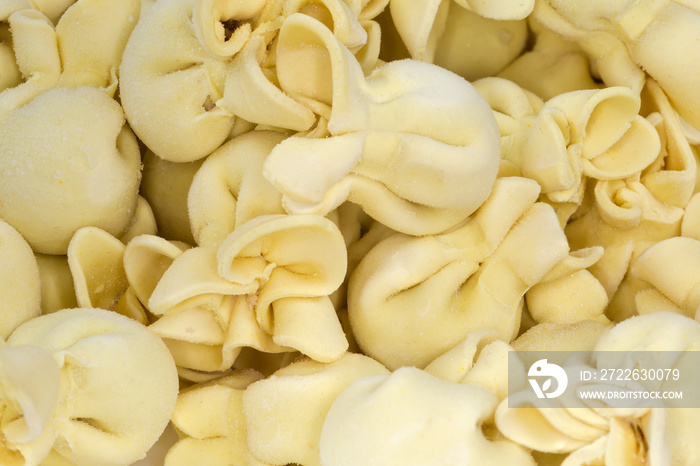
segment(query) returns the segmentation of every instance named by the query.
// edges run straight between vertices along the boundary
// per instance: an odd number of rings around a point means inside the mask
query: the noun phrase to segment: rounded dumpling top
[[[57,454],[78,465],[118,465],[129,464],[144,456],[166,427],[175,404],[178,391],[178,379],[173,359],[164,343],[142,324],[113,312],[94,308],[78,308],[59,311],[33,319],[19,327],[8,339],[8,347],[37,347],[46,351],[54,358],[61,376],[43,387],[48,391],[58,390],[58,399],[47,428],[55,430],[52,456]],[[34,373],[34,380],[40,380],[40,376]],[[33,366],[36,372],[41,366]]]
[[[83,226],[96,226],[118,237],[127,228],[136,207],[140,178],[140,155],[137,140],[127,126],[120,105],[99,89],[89,87],[55,88],[41,94],[25,105],[9,113],[0,126],[0,217],[17,229],[37,253],[64,254],[74,233]]]

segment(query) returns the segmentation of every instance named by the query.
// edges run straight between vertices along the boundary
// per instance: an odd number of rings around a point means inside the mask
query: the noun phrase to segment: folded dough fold
[[[64,12],[56,26],[56,34],[63,72],[57,85],[69,87],[88,86],[106,89],[109,95],[113,96],[117,88],[118,70],[126,43],[134,27],[138,23],[141,7],[141,0],[128,0],[116,2],[104,2],[96,0],[79,0]]]
[[[642,463],[655,464],[691,464],[698,456],[689,434],[669,435],[669,431],[678,432],[668,420],[673,417],[689,425],[697,425],[698,420],[694,410],[660,406],[653,407],[612,407],[605,404],[588,404],[584,399],[537,398],[522,380],[523,391],[510,392],[509,398],[501,402],[495,414],[496,425],[506,437],[524,446],[543,452],[568,454],[561,465],[572,466],[585,465],[593,461],[615,464],[632,459]],[[600,368],[613,369],[640,369],[656,367],[662,362],[668,370],[675,368],[687,375],[686,384],[693,378],[688,357],[684,357],[688,351],[697,351],[700,343],[700,327],[698,323],[686,317],[670,312],[657,312],[652,314],[632,317],[601,332],[597,331],[592,334],[597,340],[594,345],[577,349],[592,350],[589,356],[578,356],[564,362],[563,368],[571,374],[569,381],[580,379],[574,374],[583,369]],[[672,390],[673,381],[646,381],[641,379],[635,382],[601,381],[579,381],[579,389],[591,384],[599,388],[621,389],[623,383],[627,389],[652,390]],[[547,348],[513,345],[517,350],[561,350],[562,347]],[[649,367],[648,352],[657,352],[655,358]],[[573,348],[564,346],[567,351]]]
[[[166,243],[154,247],[170,249],[171,253],[152,251],[162,256],[156,272],[134,291],[142,299],[147,298],[147,309],[158,318],[149,328],[165,339],[179,367],[209,372],[229,369],[242,349],[247,346],[265,352],[286,352],[297,350],[319,361],[326,362],[334,361],[346,351],[348,344],[329,295],[339,287],[345,276],[347,255],[342,235],[330,220],[314,215],[267,215],[254,218],[234,229],[218,247],[196,247],[180,253]],[[132,264],[133,270],[144,276],[149,263],[141,260]]]
[[[235,230],[226,238],[217,251],[218,270],[220,275],[233,282],[243,284],[256,283],[260,286],[250,298],[258,324],[277,344],[294,347],[318,361],[329,362],[338,358],[347,348],[347,342],[329,297],[343,282],[347,265],[347,254],[343,238],[337,227],[328,218],[312,215],[269,215],[254,218]]]
[[[182,437],[168,452],[163,465],[171,466],[201,463],[213,466],[225,466],[238,463],[255,466],[264,465],[248,450],[246,428],[242,399],[244,390],[251,384],[261,379],[262,375],[255,371],[245,370],[208,382],[194,385],[184,390],[180,393],[172,415],[172,421]]]
[[[7,88],[0,92],[0,119],[4,118],[11,111],[22,106],[41,93],[56,85],[61,74],[61,59],[59,53],[56,32],[50,20],[39,11],[31,9],[21,9],[9,15],[8,21],[10,29],[14,57],[17,69],[26,80],[13,87]]]
[[[60,371],[59,366],[50,352],[43,348],[32,345],[25,345],[7,348],[4,344],[0,351],[0,414],[2,440],[0,447],[0,456],[7,465],[38,465],[50,451],[57,436],[53,415],[59,400]]]
[[[549,28],[568,39],[577,41],[589,54],[596,63],[603,81],[608,85],[626,85],[637,91],[641,90],[646,74],[654,78],[666,92],[672,104],[682,118],[695,128],[700,128],[700,113],[696,110],[700,102],[700,93],[690,80],[670,70],[682,68],[692,75],[696,75],[700,70],[695,49],[688,49],[687,44],[697,41],[700,36],[700,8],[688,2],[660,1],[656,0],[608,2],[599,1],[573,5],[560,0],[548,0],[537,3],[533,12],[536,18]]]
[[[346,353],[335,362],[325,364],[306,359],[289,365],[277,371],[269,378],[255,382],[247,387],[242,396],[242,407],[247,433],[247,446],[260,461],[273,464],[283,464],[294,463],[308,465],[333,464],[322,461],[319,450],[325,418],[331,405],[339,394],[353,382],[367,376],[388,374],[388,370],[368,356]]]
[[[487,422],[498,404],[496,396],[487,390],[473,385],[452,383],[433,376],[414,367],[403,367],[388,375],[377,375],[364,377],[347,386],[334,400],[323,423],[320,445],[321,460],[324,465],[375,465],[394,464],[417,465],[427,464],[498,465],[510,464],[535,465],[534,460],[524,448],[506,439],[485,437],[482,424]]]
[[[190,162],[204,157],[220,146],[230,132],[234,119],[230,113],[215,105],[223,93],[227,63],[212,56],[203,48],[195,34],[191,19],[195,0],[168,0],[156,2],[137,23],[126,44],[119,69],[121,102],[130,125],[142,141],[158,156],[172,162]]]
[[[456,225],[478,208],[490,191],[498,169],[499,142],[496,125],[484,100],[467,81],[441,68],[413,60],[393,62],[377,67],[366,79],[354,55],[322,24],[304,15],[295,14],[287,18],[280,32],[277,55],[277,71],[282,89],[295,99],[328,114],[329,137],[318,139],[290,137],[273,149],[264,167],[264,175],[283,195],[283,205],[289,213],[311,213],[325,215],[347,200],[357,203],[373,217],[395,230],[413,234],[437,233]],[[311,75],[301,72],[300,61],[318,71]]]
[[[89,308],[63,310],[31,320],[17,329],[8,340],[8,347],[20,348],[24,345],[34,345],[48,352],[60,369],[59,386],[53,385],[59,392],[57,404],[51,415],[51,422],[55,430],[54,452],[66,460],[79,465],[112,465],[129,464],[143,457],[160,436],[167,424],[177,398],[178,380],[172,357],[161,340],[140,323],[106,310]]]
[[[350,277],[348,296],[349,317],[357,342],[363,351],[392,369],[405,365],[422,367],[464,339],[469,332],[486,327],[494,329],[502,340],[510,341],[517,333],[520,323],[521,301],[526,291],[541,280],[555,265],[566,258],[569,251],[567,242],[551,207],[535,201],[540,191],[535,181],[522,178],[509,177],[497,179],[491,196],[471,219],[458,228],[445,234],[415,238],[398,233],[382,241],[367,254]],[[385,338],[387,331],[393,335],[391,341]]]
[[[646,314],[663,309],[672,310],[692,318],[696,318],[700,304],[700,271],[697,266],[697,260],[700,255],[700,240],[678,236],[658,242],[644,251],[632,265],[631,272],[636,278],[650,284],[651,288],[645,289],[637,293],[635,300],[639,314]]]
[[[193,178],[187,197],[188,213],[194,238],[198,245],[216,247],[238,226],[257,216],[285,213],[281,203],[281,195],[262,175],[263,164],[271,150],[285,138],[284,134],[271,131],[253,131],[241,135],[224,144],[207,158]]]
[[[603,247],[593,247],[572,252],[568,258],[558,264],[537,284],[526,293],[526,301],[528,312],[536,323],[547,322],[570,323],[588,320],[599,320],[605,324],[609,321],[603,314],[609,302],[606,290],[588,269],[600,259],[604,252]]]

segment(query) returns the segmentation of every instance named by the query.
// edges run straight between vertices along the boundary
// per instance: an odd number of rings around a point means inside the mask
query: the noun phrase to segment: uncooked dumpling
[[[177,375],[172,357],[161,340],[144,326],[128,318],[106,310],[89,308],[77,308],[60,311],[33,319],[17,329],[8,340],[9,347],[36,346],[50,353],[60,369],[59,398],[50,423],[55,432],[54,453],[80,466],[105,465],[127,465],[143,457],[160,436],[168,422],[176,400],[178,389]]]
[[[441,380],[416,368],[404,367],[389,375],[377,375],[361,378],[344,389],[334,401],[323,424],[320,447],[322,464],[329,466],[354,465],[384,465],[388,464],[419,465],[427,464],[497,466],[515,464],[523,466],[536,464],[525,449],[505,439],[486,439],[481,426],[492,414],[498,402],[496,395],[480,387]]]
[[[35,251],[48,254],[65,254],[70,240],[74,233],[83,226],[96,226],[115,236],[121,235],[127,228],[136,208],[140,176],[140,155],[137,140],[126,124],[121,106],[102,91],[91,87],[55,88],[41,94],[30,102],[6,115],[0,115],[0,217],[12,225],[20,232]]]

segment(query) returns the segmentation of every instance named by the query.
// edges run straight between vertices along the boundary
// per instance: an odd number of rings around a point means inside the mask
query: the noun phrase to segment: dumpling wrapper
[[[57,436],[53,447],[56,453],[78,465],[118,465],[129,464],[143,457],[166,427],[177,398],[178,384],[177,374],[172,357],[161,340],[141,324],[118,314],[100,309],[77,308],[60,311],[31,320],[17,329],[8,340],[8,346],[35,345],[50,352],[60,368],[60,391],[58,404],[53,414],[53,423]]]
[[[474,331],[468,334],[464,341],[431,362],[424,370],[432,375],[454,383],[468,384],[482,387],[494,393],[500,401],[508,395],[509,377],[525,378],[525,372],[517,373],[512,367],[509,375],[508,352],[513,350],[509,344],[498,339],[498,333],[491,329],[485,328]]]
[[[603,246],[605,250],[603,257],[589,269],[605,288],[610,299],[606,314],[612,320],[621,320],[635,313],[635,295],[649,286],[628,273],[629,265],[647,248],[657,242],[675,236],[682,232],[683,209],[689,202],[695,185],[696,163],[679,121],[662,90],[653,80],[649,79],[642,93],[643,112],[657,131],[661,144],[661,149],[656,159],[640,173],[625,180],[598,181],[593,190],[592,206],[567,226],[566,233],[573,247]]]
[[[545,102],[533,93],[506,79],[495,77],[486,77],[473,82],[474,87],[484,98],[490,106],[498,125],[501,139],[501,159],[499,171],[499,177],[506,176],[522,176],[523,154],[523,146],[531,130],[533,124]]]
[[[608,85],[625,85],[637,90],[641,90],[646,73],[659,83],[682,118],[695,128],[700,128],[700,115],[697,111],[700,93],[686,75],[696,75],[700,70],[694,48],[688,48],[687,44],[696,42],[700,36],[700,8],[689,2],[636,2],[626,1],[613,3],[598,1],[574,5],[561,0],[547,0],[536,5],[533,14],[547,27],[566,38],[576,40],[589,54],[595,62],[603,80]],[[684,73],[676,73],[675,69],[684,69]]]
[[[123,260],[125,245],[115,238],[102,230],[94,227],[84,227],[77,231],[69,244],[67,255],[76,292],[78,307],[97,308],[112,310],[116,308],[117,303],[128,287],[128,283],[123,266]]]
[[[538,400],[531,395],[531,390],[527,388],[522,392],[512,393],[510,399],[503,401],[496,411],[496,423],[502,433],[514,441],[533,449],[552,453],[572,452],[562,464],[571,466],[586,464],[590,461],[605,461],[600,464],[620,464],[615,461],[636,461],[640,464],[693,464],[684,462],[687,458],[697,458],[697,453],[686,435],[669,435],[665,431],[670,425],[666,420],[666,416],[675,416],[691,424],[698,422],[695,409],[632,407],[586,406],[578,400],[579,409],[570,407],[573,401],[569,399],[567,408],[563,410],[561,399]],[[562,338],[559,345],[533,346],[514,343],[514,347],[520,351],[535,350],[593,350],[590,366],[616,369],[658,367],[659,362],[669,369],[678,368],[685,376],[683,384],[696,384],[694,373],[684,352],[697,351],[700,340],[700,324],[680,315],[667,312],[657,312],[649,315],[632,317],[601,332],[585,333],[597,339],[595,345],[590,346],[591,337],[585,346],[569,346]],[[635,383],[640,390],[680,390],[672,381],[641,381]],[[658,352],[651,366],[646,365],[645,354],[636,352]],[[561,328],[564,337],[571,334],[572,327]],[[572,366],[564,368],[576,372],[582,368]],[[605,354],[604,360],[597,359],[601,352],[615,352]],[[583,386],[590,383],[597,384],[602,382],[579,382]],[[578,380],[573,376],[568,380]]]
[[[635,181],[612,180],[614,181],[598,181],[594,190],[594,205],[585,215],[569,223],[565,231],[573,248],[584,248],[594,246],[602,246],[606,251],[597,263],[590,267],[590,271],[606,289],[610,302],[605,315],[613,321],[620,321],[634,314],[634,296],[641,289],[648,286],[628,274],[629,265],[646,249],[657,242],[678,235],[683,212],[681,208],[659,202],[654,195],[643,183]]]
[[[490,418],[498,402],[496,396],[483,388],[464,384],[457,384],[442,380],[414,367],[404,367],[391,374],[364,377],[351,384],[337,396],[326,416],[321,433],[320,451],[322,464],[330,466],[402,464],[406,465],[449,464],[494,466],[507,464],[530,465],[535,464],[527,450],[505,439],[487,439],[482,431],[482,424]]]
[[[241,135],[224,144],[206,159],[193,178],[187,197],[187,209],[194,238],[198,245],[216,247],[238,226],[258,216],[284,213],[281,201],[281,194],[262,176],[262,168],[265,160],[273,148],[286,137],[283,133],[268,131],[253,131]]]
[[[608,300],[606,290],[587,268],[593,265],[603,254],[603,247],[592,247],[570,253],[569,257],[560,263],[539,282],[526,293],[526,301],[529,313],[535,322],[548,322],[571,323],[581,321],[598,319],[605,323],[609,321],[604,315]]]
[[[243,394],[246,387],[262,378],[261,374],[252,370],[243,370],[209,382],[193,385],[180,393],[172,415],[172,421],[181,437],[177,443],[171,447],[165,458],[164,466],[172,466],[198,464],[206,464],[210,466],[227,466],[233,464],[244,464],[254,466],[261,466],[265,464],[257,459],[251,452],[247,445],[247,430],[243,410]]]
[[[325,364],[307,359],[290,365],[275,372],[271,377],[254,383],[247,387],[241,398],[249,448],[258,459],[273,464],[297,463],[310,466],[322,464],[319,449],[322,427],[329,409],[339,393],[354,381],[370,375],[386,375],[389,371],[379,363],[363,355],[346,353],[335,362]]]
[[[117,237],[127,229],[136,209],[140,176],[140,154],[136,138],[126,124],[121,106],[102,91],[91,87],[79,87],[74,89],[56,88],[43,93],[27,104],[2,117],[0,130],[0,216],[19,231],[36,252],[51,254],[65,254],[70,240],[74,233],[83,226],[96,226]]]
[[[579,188],[583,176],[605,180],[625,178],[640,172],[648,166],[657,158],[660,148],[659,136],[651,123],[639,115],[641,100],[631,89],[620,87],[611,87],[600,90],[587,90],[575,91],[559,95],[546,102],[539,115],[523,148],[523,174],[539,182],[543,190],[553,201],[567,201]]]
[[[124,259],[126,248],[123,242],[104,231],[94,227],[82,227],[72,238],[68,248],[67,259],[75,291],[77,307],[96,307],[117,312],[138,321],[144,325],[148,325],[148,316],[133,287],[129,284],[124,265]]]
[[[698,259],[700,259],[700,241],[692,238],[674,237],[656,243],[643,252],[632,265],[631,272],[635,277],[653,286],[638,292],[635,298],[639,314],[647,314],[663,309],[672,310],[691,318],[697,318],[700,305],[700,271],[698,267]]]
[[[156,2],[139,21],[129,38],[124,50],[120,67],[120,96],[124,111],[135,133],[158,156],[171,162],[188,162],[200,159],[215,150],[227,137],[235,120],[232,114],[216,106],[223,93],[226,63],[210,55],[202,46],[196,36],[191,20],[195,0],[169,0]]]
[[[314,215],[267,215],[254,218],[232,231],[217,249],[206,247],[193,248],[176,257],[163,273],[148,299],[148,309],[160,318],[150,327],[165,339],[180,366],[196,370],[219,371],[229,369],[244,346],[267,352],[299,351],[319,361],[328,362],[335,360],[346,351],[348,344],[334,308],[328,296],[341,285],[346,271],[346,252],[342,235],[330,220]]]
[[[22,75],[19,70],[15,57],[12,45],[12,36],[7,19],[2,17],[2,13],[0,11],[0,39],[2,42],[0,45],[0,68],[3,72],[0,76],[0,93],[6,89],[14,87],[18,85],[22,82]]]
[[[372,216],[393,229],[411,234],[427,234],[440,232],[454,226],[471,214],[487,198],[499,167],[499,141],[496,124],[485,101],[468,82],[452,73],[436,66],[412,60],[388,63],[376,68],[366,79],[357,60],[322,23],[296,13],[286,20],[280,32],[277,56],[277,68],[282,90],[320,112],[327,111],[329,137],[321,139],[290,137],[273,149],[265,164],[264,175],[283,195],[283,205],[288,212],[325,215],[347,200],[357,203]],[[316,70],[313,81],[298,65],[301,61]]]
[[[18,232],[11,226],[0,218],[0,296],[2,296],[2,303],[0,307],[0,338],[5,339],[21,324],[41,314],[41,289],[40,270],[31,248]]]
[[[124,0],[117,2],[103,2],[95,0],[79,0],[64,12],[56,26],[56,34],[63,73],[57,85],[68,87],[88,86],[105,89],[111,97],[115,94],[118,83],[118,70],[126,43],[134,27],[138,22],[141,9],[141,0]]]
[[[168,264],[169,257],[163,256],[161,266],[168,265],[154,286],[146,304],[149,311],[158,318],[149,328],[163,339],[173,355],[178,366],[201,371],[219,371],[229,369],[240,350],[240,345],[231,344],[228,337],[229,329],[239,313],[241,304],[245,305],[245,300],[234,299],[257,290],[257,283],[245,286],[227,281],[217,274],[215,249],[198,247],[184,251]],[[144,282],[141,286],[144,291],[148,289],[148,282]]]
[[[346,351],[348,344],[329,296],[340,286],[344,279],[347,268],[347,253],[342,235],[336,226],[328,219],[315,215],[266,215],[250,220],[232,232],[217,249],[218,274],[235,283],[246,284],[258,282],[260,287],[254,294],[252,301],[257,323],[264,332],[271,335],[275,344],[294,348],[321,362],[333,362]]]
[[[568,256],[568,244],[554,212],[548,205],[535,202],[539,193],[537,182],[523,178],[509,177],[497,179],[491,196],[470,220],[451,232],[436,236],[414,237],[398,234],[384,240],[371,250],[354,271],[350,279],[348,294],[348,312],[354,334],[361,349],[391,369],[406,365],[422,367],[463,340],[469,332],[486,327],[496,330],[502,340],[509,341],[515,337],[519,328],[523,294],[537,283],[557,264]]]
[[[0,457],[5,465],[11,466],[38,465],[51,449],[57,436],[54,420],[54,414],[59,398],[60,373],[59,367],[52,354],[44,348],[32,345],[23,345],[15,347],[6,347],[3,342],[0,352],[0,413],[2,440],[0,444]]]
[[[23,9],[15,10],[11,8],[12,13],[7,18],[10,28],[13,48],[17,69],[26,80],[14,87],[3,90],[0,94],[0,118],[4,118],[8,113],[32,100],[36,96],[56,85],[61,73],[61,59],[59,55],[56,32],[50,20],[39,11],[32,9]]]

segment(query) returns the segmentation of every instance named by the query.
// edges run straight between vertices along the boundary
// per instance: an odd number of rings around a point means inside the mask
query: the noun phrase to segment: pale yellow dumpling
[[[10,348],[30,345],[48,350],[60,369],[59,396],[47,428],[55,430],[52,457],[81,466],[127,465],[143,457],[165,429],[175,405],[178,389],[178,379],[173,359],[160,338],[136,321],[106,310],[89,308],[63,310],[31,320],[18,328],[7,341]],[[44,390],[54,390],[56,381],[48,380]]]
[[[525,466],[536,464],[525,449],[505,439],[489,439],[484,436],[482,425],[492,414],[498,402],[496,395],[480,387],[448,382],[413,367],[404,367],[389,375],[377,375],[361,378],[344,389],[333,402],[323,424],[320,446],[321,462],[327,466],[354,465],[468,465],[491,466],[514,465]]]
[[[30,247],[18,232],[12,227],[0,219],[0,296],[2,300],[0,307],[0,338],[7,338],[16,327],[40,314],[40,307],[41,291],[38,265]]]
[[[11,112],[0,121],[0,217],[18,230],[37,253],[65,254],[69,242],[75,231],[84,226],[96,226],[118,237],[127,228],[136,207],[140,177],[140,155],[136,138],[126,125],[121,107],[103,91],[90,87],[57,88],[44,92],[27,104]]]

